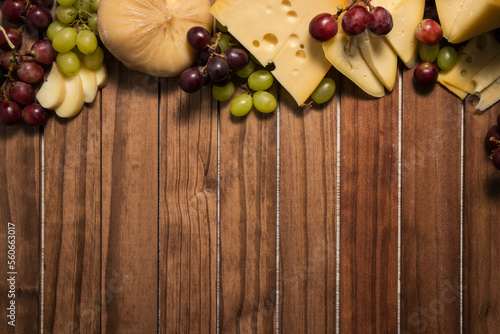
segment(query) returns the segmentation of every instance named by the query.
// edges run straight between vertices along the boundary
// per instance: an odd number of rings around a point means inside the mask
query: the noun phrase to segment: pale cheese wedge
[[[395,85],[396,80],[398,59],[397,55],[390,45],[387,40],[371,33],[367,30],[356,37],[362,56],[375,74],[384,85],[388,91],[392,91]]]
[[[108,74],[107,69],[104,63],[102,63],[102,64],[99,68],[95,70],[96,80],[96,81],[98,88],[99,89],[103,88],[107,83],[108,78]]]
[[[54,62],[47,78],[47,79],[42,85],[36,96],[38,103],[48,110],[53,110],[59,107],[63,102],[65,98],[66,92],[65,81],[63,75],[58,68],[57,64]]]
[[[483,111],[487,109],[494,104],[500,100],[500,78],[491,84],[482,91],[475,94],[480,98],[478,103],[476,107],[479,111]]]
[[[468,96],[468,93],[458,88],[443,81],[441,75],[438,75],[438,77],[437,81],[441,84],[451,92],[463,100],[464,99]]]
[[[96,71],[89,68],[83,64],[81,64],[80,69],[78,73],[81,79],[84,93],[84,103],[92,103],[96,96],[98,88],[96,76]]]
[[[66,92],[65,97],[63,103],[59,107],[55,109],[56,114],[61,117],[65,118],[74,117],[80,112],[83,107],[84,103],[84,91],[82,81],[80,75],[75,75],[73,76],[64,76],[65,80],[65,86]]]
[[[475,87],[472,93],[480,92],[491,84],[500,77],[500,54],[498,54],[473,77],[472,80]]]

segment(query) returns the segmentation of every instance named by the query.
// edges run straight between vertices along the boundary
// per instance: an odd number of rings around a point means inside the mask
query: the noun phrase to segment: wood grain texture
[[[102,272],[102,318],[101,323],[102,333],[156,333],[158,324],[158,231],[159,219],[158,196],[158,84],[155,78],[125,69],[117,60],[111,60],[108,65],[110,78],[107,86],[102,92]]]
[[[272,333],[275,327],[276,265],[276,256],[277,158],[277,113],[263,114],[253,109],[247,116],[240,118],[232,116],[229,109],[229,102],[221,103],[220,118],[220,283],[220,333]]]
[[[437,84],[431,90],[423,90],[413,85],[413,70],[408,70],[403,73],[402,138],[401,252],[401,332],[406,333],[460,333],[460,270],[461,180],[462,108],[462,101]]]
[[[464,333],[485,333],[490,334],[500,332],[500,293],[498,287],[500,279],[500,245],[498,241],[500,237],[500,227],[499,222],[500,210],[499,206],[500,196],[500,171],[495,169],[488,157],[488,153],[484,146],[487,130],[496,123],[497,117],[500,113],[500,107],[498,103],[483,113],[479,113],[474,110],[472,101],[470,99],[466,105],[465,132],[465,142],[464,201]]]
[[[45,128],[45,218],[44,309],[44,331],[51,333],[77,333],[81,332],[96,333],[100,331],[101,287],[101,122],[101,92],[91,105],[86,105],[78,116],[67,120],[53,117]]]
[[[340,225],[340,333],[393,333],[397,332],[398,229],[398,87],[391,93],[380,99],[372,99],[365,94],[348,79],[343,78],[341,100],[341,142]]]
[[[280,333],[334,333],[336,328],[336,260],[337,170],[337,99],[333,99],[327,105],[299,108],[287,92],[282,89],[281,96],[280,125],[280,283]]]
[[[216,329],[217,302],[216,297],[217,267],[217,104],[210,99],[211,93],[208,87],[201,92],[189,95],[181,91],[175,78],[161,81],[161,165],[160,188],[161,209],[160,229],[161,233],[160,252],[160,329],[161,333],[214,333]]]

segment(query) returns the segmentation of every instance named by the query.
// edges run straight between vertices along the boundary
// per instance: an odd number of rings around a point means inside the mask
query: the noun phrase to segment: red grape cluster
[[[491,127],[488,131],[486,135],[486,145],[488,150],[492,152],[490,156],[495,167],[500,170],[500,114],[497,119],[497,124]]]
[[[29,51],[22,53],[23,37],[22,28],[2,28],[0,32],[0,49],[4,51],[0,57],[1,88],[0,93],[0,122],[6,125],[13,125],[18,123],[22,120],[29,125],[38,126],[46,123],[48,116],[48,111],[35,101],[35,85],[43,81],[45,69],[44,65],[50,64],[55,61],[57,53],[53,50],[52,43],[48,40],[42,39],[34,43]],[[26,22],[32,28],[43,33],[52,22],[52,16],[48,8],[53,5],[53,0],[4,0],[1,9],[3,18],[16,25],[22,25]]]
[[[380,6],[375,7],[370,4],[370,0],[365,0],[361,1],[353,1],[350,6],[343,8],[340,5],[336,14],[326,13],[319,14],[312,19],[309,26],[309,33],[314,39],[320,42],[326,42],[335,36],[338,30],[337,20],[342,12],[346,12],[343,17],[341,22],[344,33],[351,36],[359,35],[367,29],[376,35],[386,35],[392,30],[393,26],[392,16],[388,10]]]

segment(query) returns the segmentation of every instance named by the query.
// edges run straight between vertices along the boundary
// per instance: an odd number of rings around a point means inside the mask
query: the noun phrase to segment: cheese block
[[[277,80],[293,97],[298,105],[302,105],[314,90],[326,74],[331,66],[323,54],[321,44],[310,37],[308,30],[311,19],[318,14],[324,12],[336,13],[338,5],[346,6],[345,0],[257,0],[253,1],[243,0],[218,0],[210,9],[210,13],[223,25],[227,27],[229,32],[262,64],[274,63],[275,67],[273,74]]]
[[[397,55],[385,38],[375,35],[367,30],[356,37],[361,53],[363,57],[377,77],[381,81],[388,91],[392,91],[395,85],[397,72],[398,59]]]
[[[500,0],[436,0],[436,6],[443,30],[443,35],[450,43],[459,43],[484,33],[500,27]]]
[[[500,78],[500,54],[498,54],[480,71],[472,78],[473,83],[475,87],[472,93],[480,92],[492,83],[497,79]]]
[[[474,94],[479,97],[479,101],[475,108],[481,111],[485,110],[500,100],[500,79],[497,80],[480,92]]]
[[[382,97],[385,93],[383,85],[372,70],[363,57],[359,48],[359,45],[356,39],[348,36],[340,30],[334,38],[327,42],[323,43],[323,47],[326,57],[336,69],[352,81],[359,87],[368,94],[375,97]]]
[[[440,72],[441,80],[462,90],[468,93],[472,93],[475,89],[476,84],[473,79],[482,69],[498,55],[500,54],[500,43],[496,40],[493,31],[476,37],[470,40],[463,49],[459,51],[457,62],[452,69]]]
[[[374,6],[383,6],[391,13],[393,20],[393,28],[390,33],[384,36],[408,68],[411,68],[417,64],[418,48],[418,40],[415,36],[415,29],[417,25],[423,18],[425,7],[425,0],[372,0],[371,3]]]

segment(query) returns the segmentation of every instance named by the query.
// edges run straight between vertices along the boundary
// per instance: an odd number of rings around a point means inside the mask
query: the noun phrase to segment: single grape
[[[230,111],[232,115],[237,116],[239,117],[244,116],[249,113],[253,106],[253,101],[252,97],[248,94],[244,94],[237,96],[232,102],[230,107]]]
[[[2,66],[5,71],[8,71],[12,61],[12,55],[13,51],[9,50],[3,53],[0,59],[1,66]],[[16,55],[14,63],[12,69],[12,71],[17,71],[18,64],[22,61],[22,57],[18,55]]]
[[[87,54],[91,53],[95,51],[97,47],[97,40],[96,36],[92,31],[84,29],[79,32],[76,39],[76,44],[78,48],[82,53]]]
[[[26,17],[30,26],[40,31],[45,31],[52,22],[53,21],[51,13],[45,8],[39,5],[35,5],[35,6],[27,10]]]
[[[99,46],[98,45],[94,52],[87,54],[85,54],[83,60],[85,65],[90,68],[93,69],[98,69],[102,64],[104,60],[104,53],[101,47]]]
[[[226,50],[224,54],[225,58],[230,70],[237,71],[244,68],[248,63],[249,59],[248,55],[243,49],[236,47],[230,47],[230,48]]]
[[[434,4],[427,5],[424,12],[424,19],[431,19],[437,22],[437,23],[441,23],[440,22],[436,6],[434,2]]]
[[[336,88],[336,84],[334,80],[331,78],[323,78],[322,80],[316,88],[311,95],[311,97],[313,101],[319,104],[321,104],[325,103],[330,100],[333,96],[335,92]]]
[[[91,5],[91,6],[94,12],[97,12],[98,11],[99,3],[100,5],[100,0],[92,0],[90,1]]]
[[[99,36],[98,25],[97,21],[98,19],[96,14],[92,14],[87,20],[87,24],[92,31],[96,36]]]
[[[496,168],[500,170],[500,149],[496,149],[492,155],[491,159],[492,157],[493,164],[495,167]]]
[[[253,94],[253,104],[255,108],[259,111],[263,113],[269,113],[273,112],[276,108],[277,106],[277,102],[274,96],[270,93],[266,91],[258,91]]]
[[[12,100],[17,103],[21,106],[24,106],[32,103],[35,97],[35,91],[32,85],[21,81],[16,81],[12,83],[12,84],[9,90],[9,95]]]
[[[227,77],[229,73],[229,67],[227,63],[223,58],[219,57],[212,57],[208,63],[207,66],[207,72],[212,82],[219,82],[224,81]]]
[[[71,26],[68,24],[63,23],[57,20],[53,22],[52,22],[47,29],[47,38],[51,41],[53,41],[53,39],[58,32],[63,29]]]
[[[26,6],[27,6],[25,1],[17,0],[5,0],[2,5],[1,9],[3,18],[12,23],[19,24],[23,23],[23,18],[26,14]]]
[[[419,42],[418,50],[420,59],[425,62],[433,62],[437,59],[440,49],[440,48],[439,44],[429,45]]]
[[[16,29],[12,28],[5,28],[5,31],[8,37],[14,46],[16,50],[19,50],[22,46],[23,39],[20,31]],[[3,32],[0,32],[0,49],[5,50],[11,50],[11,48]]]
[[[215,44],[216,43],[212,42],[210,44],[206,46],[203,50],[199,51],[198,55],[199,61],[200,59],[201,64],[206,65],[211,56],[214,52],[218,54],[222,54],[221,53],[220,47],[215,48]]]
[[[248,78],[255,70],[255,64],[253,61],[249,60],[248,64],[242,69],[236,72],[236,75],[241,78]]]
[[[60,52],[66,52],[72,50],[76,46],[77,38],[77,33],[76,29],[72,27],[67,27],[69,28],[64,28],[59,31],[54,37],[53,42],[52,40],[52,45],[55,51]]]
[[[80,62],[79,58],[74,52],[70,51],[62,53],[59,53],[56,58],[56,62],[58,67],[64,74],[69,75],[76,75],[78,72],[80,68]]]
[[[378,6],[369,12],[369,22],[368,27],[370,31],[376,35],[386,35],[392,30],[393,26],[393,21],[392,16],[388,10],[380,6]]]
[[[458,57],[457,51],[452,47],[450,46],[445,46],[439,51],[437,59],[437,63],[439,68],[443,70],[448,70],[452,68],[453,68],[457,61]]]
[[[274,80],[272,75],[269,71],[265,70],[260,70],[253,72],[248,78],[248,84],[249,88],[255,91],[262,91],[267,89],[271,87],[273,83]]]
[[[223,53],[234,44],[234,43],[231,38],[232,37],[227,34],[221,34],[220,37],[218,44],[218,45],[220,48],[222,53]],[[212,38],[212,42],[214,42],[217,40],[217,36],[215,34]]]
[[[438,69],[434,63],[426,62],[422,62],[416,66],[414,70],[414,79],[418,85],[423,86],[431,86],[436,82],[438,74]]]
[[[439,42],[443,36],[443,32],[441,26],[435,21],[431,19],[424,19],[418,23],[415,32],[415,37],[423,43],[429,45],[433,45],[439,43]]]
[[[37,4],[38,5],[43,6],[47,8],[51,8],[53,4],[53,0],[31,0],[31,3]]]
[[[56,11],[56,16],[59,21],[63,23],[69,24],[73,22],[77,16],[78,12],[74,6],[57,6]]]
[[[20,80],[26,83],[33,84],[38,82],[43,79],[44,71],[42,66],[36,62],[32,60],[24,60],[19,63],[18,68],[16,72]]]
[[[311,37],[320,42],[324,42],[329,40],[334,37],[337,33],[338,29],[338,24],[335,18],[332,14],[328,13],[322,13],[317,15],[310,21],[309,28],[309,33]]]
[[[0,122],[5,125],[11,126],[16,124],[20,122],[22,118],[21,112],[21,108],[18,104],[13,101],[8,101],[0,104]]]
[[[43,64],[50,64],[55,61],[57,54],[53,47],[51,41],[43,39],[36,42],[32,45],[30,54],[34,57],[33,59],[37,62]]]
[[[212,96],[218,101],[226,101],[230,99],[234,94],[235,90],[235,86],[233,82],[228,82],[230,83],[222,87],[214,85],[212,87]]]
[[[211,38],[210,33],[204,28],[200,26],[195,26],[191,28],[190,28],[187,33],[187,40],[188,44],[196,50],[200,51],[204,49],[209,43],[210,45]]]
[[[201,71],[197,67],[193,67],[187,69],[182,72],[179,78],[179,84],[182,90],[188,93],[192,93],[196,92],[202,88],[205,82],[205,77]]]
[[[21,112],[24,122],[32,126],[39,126],[43,125],[47,122],[48,116],[48,111],[39,104],[37,103],[31,103],[23,108]]]
[[[493,126],[488,130],[486,135],[485,142],[487,146],[491,151],[495,150],[500,147],[498,141],[500,141],[500,124],[499,126],[498,124]],[[490,139],[494,138],[493,139],[493,140]]]
[[[361,5],[357,5],[348,10],[345,14],[342,20],[342,29],[346,34],[351,36],[358,35],[365,31],[369,24],[370,15],[368,11],[365,7]]]

